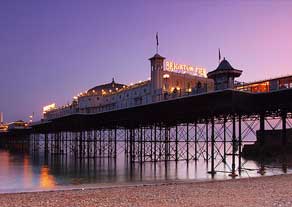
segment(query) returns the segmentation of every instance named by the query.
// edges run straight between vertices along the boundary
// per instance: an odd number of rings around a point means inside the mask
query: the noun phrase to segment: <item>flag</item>
[[[158,31],[156,34],[156,38],[157,46],[159,45],[158,36]]]
[[[221,56],[220,47],[219,50],[219,63],[221,60]]]

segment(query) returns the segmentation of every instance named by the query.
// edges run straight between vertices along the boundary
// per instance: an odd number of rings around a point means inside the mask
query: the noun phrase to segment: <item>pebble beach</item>
[[[122,186],[98,188],[93,189],[65,190],[37,192],[17,193],[0,194],[0,207],[35,207],[39,206],[46,207],[84,207],[117,206],[147,206],[151,207],[160,206],[224,206],[250,206],[254,207],[259,206],[279,206],[283,207],[288,206],[292,206],[292,175],[279,175],[272,176],[219,181],[171,183],[163,184],[138,185],[132,186]]]

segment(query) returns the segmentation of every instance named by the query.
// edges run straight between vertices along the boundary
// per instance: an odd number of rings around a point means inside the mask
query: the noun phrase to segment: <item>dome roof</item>
[[[117,89],[115,88],[119,88],[119,89],[126,85],[118,83],[117,84],[114,80],[114,78],[113,78],[111,83],[109,83],[101,85],[96,86],[88,90],[87,93],[94,92],[94,91],[97,92],[101,92],[102,90],[107,91],[111,90],[113,91]]]

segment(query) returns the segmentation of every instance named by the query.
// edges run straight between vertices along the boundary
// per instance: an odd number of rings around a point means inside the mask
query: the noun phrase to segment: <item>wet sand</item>
[[[76,190],[71,190],[44,192],[16,193],[12,194],[0,194],[0,206],[3,207],[33,207],[37,206],[64,207],[78,207],[109,206],[147,206],[151,207],[160,206],[234,206],[292,206],[292,175],[279,175],[277,176],[250,178],[222,181],[194,182],[192,183],[173,183],[153,185],[122,186],[116,187],[107,187],[94,189]]]

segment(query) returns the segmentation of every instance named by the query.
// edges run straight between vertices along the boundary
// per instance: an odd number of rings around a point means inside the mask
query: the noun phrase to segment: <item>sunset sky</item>
[[[114,77],[117,82],[126,83],[136,82],[147,79],[150,75],[150,65],[148,58],[155,54],[155,34],[159,31],[159,53],[168,59],[181,63],[202,66],[210,71],[216,68],[218,64],[218,48],[221,48],[221,53],[235,68],[243,70],[243,74],[239,80],[246,82],[284,75],[292,74],[292,1],[220,1],[212,0],[208,1],[178,0],[144,1],[136,0],[130,1],[106,0],[0,0],[0,111],[4,112],[4,121],[13,121],[17,119],[28,120],[28,116],[34,111],[38,120],[41,116],[42,106],[55,102],[59,105],[71,102],[73,96],[94,86],[108,82]]]

